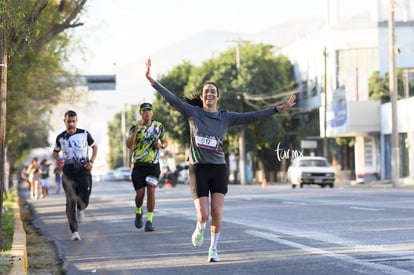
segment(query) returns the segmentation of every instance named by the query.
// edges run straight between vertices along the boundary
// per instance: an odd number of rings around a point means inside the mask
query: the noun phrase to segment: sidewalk
[[[20,191],[16,190],[16,200],[13,206],[14,220],[14,230],[13,241],[11,250],[11,254],[12,268],[10,274],[15,275],[27,274],[28,267],[28,263],[26,241],[26,235],[21,218],[20,211],[20,203],[19,192]]]
[[[352,188],[377,188],[381,189],[394,188],[410,188],[414,187],[414,182],[406,181],[408,182],[401,182],[398,184],[394,186],[390,180],[382,180],[384,181],[377,180],[379,181],[374,181],[367,183],[358,183],[354,182],[348,183],[349,187]]]
[[[414,181],[412,182],[408,181],[404,182],[400,182],[397,186],[393,186],[390,180],[385,180],[383,181],[374,181],[367,183],[358,183],[354,181],[336,181],[334,185],[335,188],[351,188],[362,189],[373,188],[382,189],[403,188],[413,188],[414,186]],[[290,186],[290,184],[289,183],[279,182],[268,182],[268,185],[275,186]],[[258,182],[257,185],[261,185]],[[312,185],[307,185],[310,186]]]

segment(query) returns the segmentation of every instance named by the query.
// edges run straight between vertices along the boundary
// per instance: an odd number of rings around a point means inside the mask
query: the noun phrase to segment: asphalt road
[[[414,189],[370,188],[333,188],[305,187],[301,189],[291,189],[288,185],[248,186],[230,185],[224,208],[223,227],[218,247],[221,263],[207,263],[207,255],[210,237],[206,231],[204,245],[195,249],[191,243],[191,235],[195,225],[195,212],[187,185],[179,185],[174,189],[158,188],[156,211],[154,217],[155,233],[134,228],[134,193],[131,182],[102,182],[94,184],[90,203],[85,220],[80,226],[81,241],[71,241],[65,214],[65,198],[63,194],[56,195],[52,187],[49,198],[29,201],[35,210],[36,224],[49,239],[54,241],[63,260],[67,274],[273,274],[399,274],[414,274]]]

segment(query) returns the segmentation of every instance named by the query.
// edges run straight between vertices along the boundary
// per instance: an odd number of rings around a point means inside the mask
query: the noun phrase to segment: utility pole
[[[240,178],[240,184],[245,186],[246,182],[245,164],[246,162],[245,141],[245,131],[244,127],[242,127],[239,138],[239,166],[240,174],[239,172]],[[238,85],[240,82],[240,43],[237,39],[236,44],[236,63]],[[240,98],[240,112],[244,112],[243,107],[244,98],[242,93],[239,98]]]
[[[240,133],[239,142],[239,148],[240,162],[239,166],[240,172],[240,183],[241,185],[245,185],[246,184],[245,165],[246,161],[245,142],[245,130],[246,129],[242,128]],[[240,96],[241,106],[241,112],[243,112],[243,103],[244,99],[243,95]]]
[[[328,151],[327,132],[327,90],[328,92],[327,85],[327,58],[328,54],[327,52],[327,48],[325,47],[323,52],[324,60],[324,100],[323,98],[324,104],[324,109],[323,107],[324,115],[324,128],[323,147],[323,156],[326,158],[328,158]]]
[[[389,33],[389,82],[391,102],[392,124],[392,133],[391,137],[392,141],[392,157],[391,161],[392,175],[392,186],[395,187],[399,182],[400,175],[399,174],[399,156],[400,158],[399,149],[398,122],[397,117],[397,107],[398,91],[396,70],[395,57],[395,24],[394,20],[395,8],[394,0],[390,0],[389,5],[389,19],[388,23]]]
[[[245,130],[243,127],[240,132],[239,141],[239,170],[240,182],[241,186],[246,184],[245,165],[246,160],[245,145]],[[241,58],[240,57],[240,41],[239,39],[237,40],[231,40],[227,42],[232,42],[236,43],[236,69],[237,85],[240,87],[241,78],[240,77]],[[243,93],[242,93],[237,97],[240,101],[240,112],[243,112],[243,104],[244,100]]]

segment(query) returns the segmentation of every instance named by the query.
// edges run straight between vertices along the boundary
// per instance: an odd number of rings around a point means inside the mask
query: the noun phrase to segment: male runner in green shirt
[[[130,129],[127,141],[127,147],[132,150],[132,160],[133,164],[132,179],[133,185],[136,192],[135,200],[136,208],[135,226],[140,229],[143,225],[142,219],[143,213],[142,207],[146,188],[147,198],[147,221],[145,225],[145,231],[155,231],[152,222],[155,205],[155,191],[160,173],[159,156],[160,158],[160,149],[165,149],[168,143],[163,125],[159,122],[152,119],[153,115],[153,106],[149,103],[142,103],[140,106],[140,114],[142,118],[134,125]]]

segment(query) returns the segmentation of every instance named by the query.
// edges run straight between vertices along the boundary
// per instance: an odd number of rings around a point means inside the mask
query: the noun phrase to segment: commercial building
[[[388,21],[389,13],[389,0],[368,0],[371,4],[371,9],[351,17],[341,15],[341,0],[329,0],[326,6],[326,25],[317,32],[309,35],[282,49],[282,53],[290,58],[295,68],[296,82],[301,83],[295,117],[299,124],[308,123],[312,120],[319,119],[320,129],[316,154],[326,154],[339,171],[347,171],[358,181],[386,180],[392,177],[391,162],[392,156],[391,143],[392,125],[391,114],[396,111],[398,123],[400,176],[402,181],[414,181],[414,114],[409,111],[414,109],[414,29],[414,0],[395,0],[395,47],[396,57],[395,66],[402,71],[404,82],[400,90],[396,110],[392,109],[390,103],[382,103],[378,100],[370,100],[369,89],[369,79],[376,70],[380,77],[385,77],[390,68],[389,55],[389,34]],[[334,142],[337,137],[355,137],[355,144],[353,148],[347,146],[348,152]],[[388,83],[384,82],[384,87],[388,87]],[[316,137],[307,137],[310,141]]]

